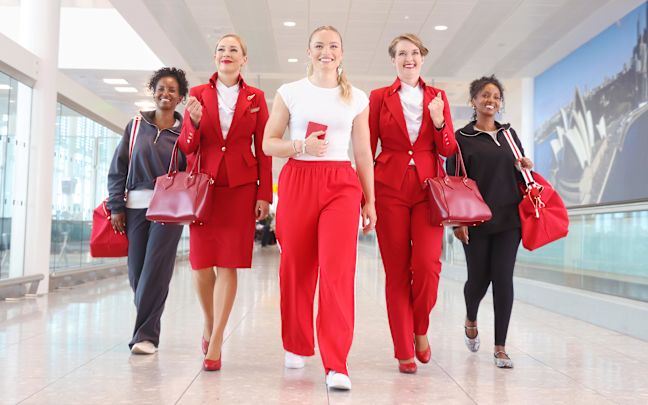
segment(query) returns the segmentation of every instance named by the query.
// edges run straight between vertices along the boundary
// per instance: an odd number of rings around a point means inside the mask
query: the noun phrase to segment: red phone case
[[[327,125],[317,123],[310,121],[309,120],[306,132],[306,137],[308,137],[311,133],[319,131],[326,131],[328,127]],[[325,139],[325,134],[318,136],[318,139],[322,140]]]

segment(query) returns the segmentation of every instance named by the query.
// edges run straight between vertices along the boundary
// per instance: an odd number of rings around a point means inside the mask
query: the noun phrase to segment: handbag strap
[[[512,135],[507,128],[503,133],[507,142],[511,149],[515,157],[518,162],[524,157],[517,145],[514,141]],[[520,164],[520,170],[526,185],[528,189],[528,187],[535,184],[533,176],[530,170],[522,168]]]
[[[179,149],[178,145],[179,139],[175,143],[172,151],[172,155],[170,161],[167,176],[170,177],[172,173],[178,171],[179,165],[179,159],[178,154]],[[194,153],[195,153],[197,157],[194,161],[193,165],[190,171],[190,175],[193,175],[195,173],[200,173],[201,167],[201,150],[199,145]]]
[[[127,186],[131,171],[132,161],[132,156],[136,140],[138,136],[141,123],[142,116],[138,115],[133,118],[129,140],[129,160],[127,176],[126,181],[126,186]]]
[[[455,159],[455,176],[460,176],[467,179],[467,173],[459,144],[457,142],[457,151]],[[445,177],[448,175],[440,168],[442,167],[437,163],[437,174],[441,177]],[[463,175],[461,174],[463,170]]]

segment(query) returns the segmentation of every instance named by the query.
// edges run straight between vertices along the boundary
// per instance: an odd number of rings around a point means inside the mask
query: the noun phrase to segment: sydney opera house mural
[[[648,8],[645,3],[543,73],[535,78],[534,106],[535,114],[535,158],[537,170],[545,175],[559,191],[569,206],[648,200],[648,68],[648,33],[647,22]]]

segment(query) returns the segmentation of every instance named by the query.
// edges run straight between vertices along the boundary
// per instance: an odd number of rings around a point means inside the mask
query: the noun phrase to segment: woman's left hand
[[[366,203],[362,208],[362,217],[363,233],[366,234],[375,229],[377,218],[376,211],[374,203]]]
[[[257,221],[265,219],[268,216],[269,212],[269,202],[262,200],[257,200],[255,208],[255,216]]]
[[[430,112],[430,115],[436,128],[440,128],[443,124],[445,119],[443,113],[445,107],[445,103],[441,95],[440,91],[433,100],[428,104],[428,108]]]
[[[531,170],[533,167],[534,166],[532,160],[526,157],[522,157],[519,161],[520,165],[522,169]]]

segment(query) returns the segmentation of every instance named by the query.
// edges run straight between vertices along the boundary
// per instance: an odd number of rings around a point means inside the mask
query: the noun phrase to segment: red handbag
[[[428,192],[430,213],[430,220],[433,225],[462,226],[475,226],[491,219],[492,214],[490,209],[483,199],[475,181],[467,177],[466,171],[460,149],[457,150],[455,176],[448,176],[438,163],[438,169],[436,178],[427,178],[424,183]],[[460,175],[460,167],[464,175]]]
[[[569,219],[566,207],[560,196],[551,185],[542,176],[527,169],[521,169],[524,180],[520,187],[523,197],[518,206],[522,232],[522,244],[527,250],[531,251],[564,237],[568,234],[569,226]],[[505,130],[504,135],[515,156],[519,161],[523,156],[513,139],[509,131]]]
[[[91,256],[96,258],[109,257],[123,257],[128,255],[128,240],[126,234],[122,234],[114,231],[111,222],[111,214],[106,205],[107,198],[94,209],[90,242],[90,252]],[[126,184],[130,173],[130,167],[133,150],[141,122],[141,116],[136,116],[131,127],[129,142],[129,164]]]
[[[178,172],[178,147],[176,142],[173,151],[168,173],[158,177],[155,182],[153,196],[146,214],[148,220],[157,222],[183,225],[196,223],[203,224],[210,213],[211,205],[210,191],[214,181],[208,174],[200,172],[200,162],[201,158],[200,147],[196,152],[197,157],[194,162],[192,169],[188,172]]]

